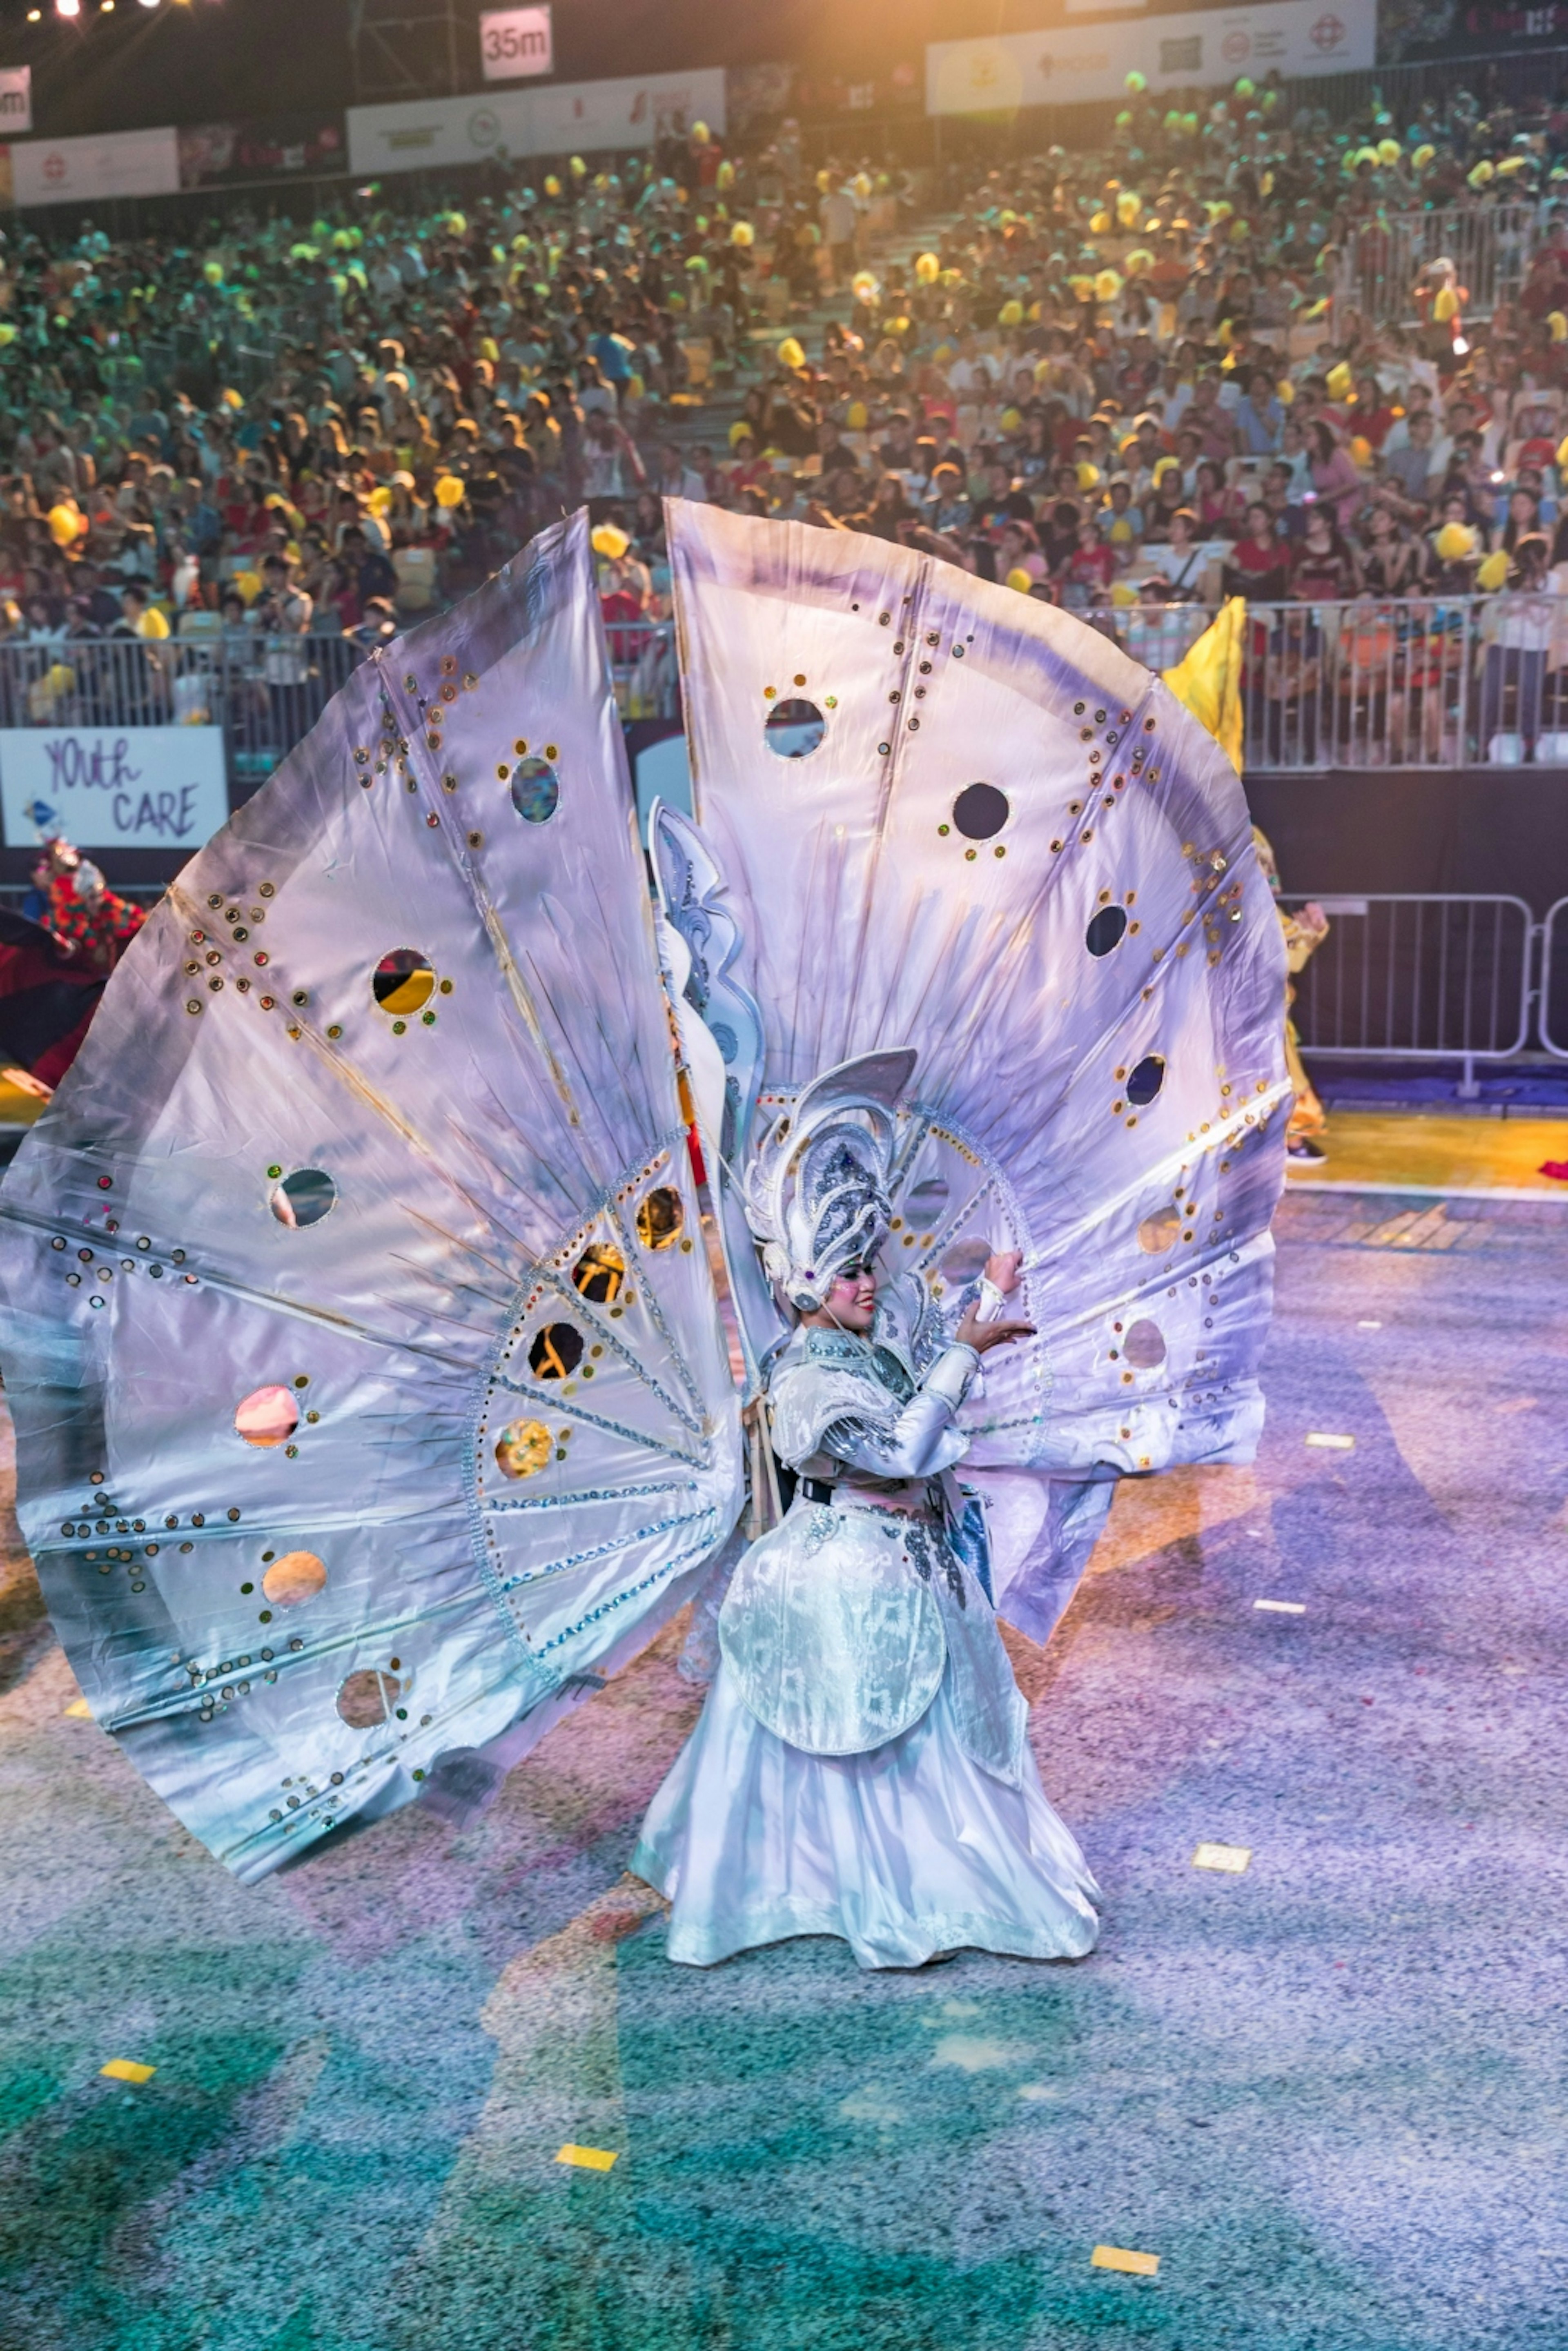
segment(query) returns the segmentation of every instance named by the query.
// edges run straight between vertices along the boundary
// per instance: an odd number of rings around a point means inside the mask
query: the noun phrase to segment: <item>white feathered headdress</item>
[[[889,1194],[896,1105],[913,1073],[917,1056],[907,1049],[862,1055],[834,1067],[809,1084],[764,1134],[747,1167],[745,1185],[747,1216],[770,1280],[796,1310],[818,1309],[825,1302],[834,1279],[848,1266],[869,1260],[886,1236],[892,1213]]]

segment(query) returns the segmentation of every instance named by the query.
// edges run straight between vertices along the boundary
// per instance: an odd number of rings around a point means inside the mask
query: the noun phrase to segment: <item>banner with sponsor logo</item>
[[[81,848],[147,847],[195,850],[227,820],[228,805],[223,729],[215,726],[0,729],[0,800],[6,844],[13,848],[33,846],[43,832],[59,831]]]
[[[486,81],[507,80],[549,73],[553,70],[552,14],[549,5],[532,5],[483,12],[479,18],[480,47]]]
[[[11,138],[31,131],[31,68],[25,66],[12,68],[0,68],[0,133]]]
[[[175,193],[180,187],[178,137],[172,127],[57,141],[34,140],[13,142],[10,148],[14,203],[18,208]]]
[[[1380,63],[1453,57],[1475,57],[1560,46],[1568,41],[1568,6],[1563,0],[1543,0],[1543,5],[1527,0],[1380,0]]]
[[[341,114],[318,114],[211,123],[180,128],[177,133],[181,185],[186,188],[345,173],[348,168],[346,136]]]
[[[699,119],[719,134],[726,129],[725,75],[722,68],[678,73],[538,88],[350,109],[348,115],[350,168],[355,175],[454,166],[497,157],[515,158],[649,146],[668,133],[684,133]]]
[[[1277,72],[1288,78],[1372,68],[1376,60],[1377,0],[1261,0],[1260,5],[1062,26],[990,38],[936,43],[926,48],[926,110],[929,115],[992,114],[1027,108],[1122,98],[1128,71],[1140,70],[1154,93]]]

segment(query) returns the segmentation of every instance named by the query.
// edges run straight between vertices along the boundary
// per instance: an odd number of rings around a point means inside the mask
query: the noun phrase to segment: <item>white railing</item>
[[[1246,767],[1250,773],[1317,772],[1336,768],[1451,769],[1478,764],[1568,767],[1568,597],[1507,595],[1249,605],[1242,678]],[[237,632],[211,640],[85,641],[0,644],[0,727],[213,723],[225,727],[233,781],[259,780],[305,736],[365,651],[342,636],[277,638]],[[606,631],[612,688],[623,719],[679,717],[681,684],[670,622],[611,622]],[[1200,604],[1104,607],[1089,618],[1142,665],[1159,672],[1178,663],[1213,616]]]
[[[1540,1042],[1546,1051],[1558,1059],[1568,1060],[1568,898],[1560,898],[1549,908],[1541,928],[1541,956],[1538,1029]]]
[[[1524,283],[1537,239],[1542,233],[1542,207],[1520,204],[1472,204],[1396,214],[1361,225],[1350,233],[1343,249],[1338,298],[1375,324],[1414,324],[1418,317],[1413,291],[1423,266],[1445,256],[1455,263],[1460,286],[1467,290],[1466,316],[1490,319],[1500,303],[1516,299]]]
[[[1500,894],[1371,893],[1358,896],[1325,895],[1319,902],[1329,919],[1330,931],[1296,978],[1293,1013],[1303,1051],[1336,1058],[1462,1061],[1469,1089],[1475,1062],[1509,1060],[1525,1050],[1530,1038],[1536,931],[1530,907],[1519,897]],[[1304,897],[1291,893],[1286,905],[1304,904]]]
[[[1246,768],[1250,772],[1320,772],[1333,768],[1449,769],[1477,765],[1568,767],[1568,599],[1543,595],[1501,594],[1249,605],[1242,683]],[[1175,665],[1211,617],[1201,606],[1111,608],[1095,618],[1132,657],[1156,670]]]
[[[277,637],[235,630],[217,636],[157,640],[69,639],[0,643],[0,727],[105,727],[213,723],[225,730],[232,783],[262,779],[306,736],[366,653],[366,646],[340,633]],[[612,680],[622,717],[670,717],[678,710],[678,676],[670,622],[634,622],[607,626]]]
[[[672,622],[606,622],[606,632],[615,697],[623,720],[674,717],[679,710],[679,678]]]

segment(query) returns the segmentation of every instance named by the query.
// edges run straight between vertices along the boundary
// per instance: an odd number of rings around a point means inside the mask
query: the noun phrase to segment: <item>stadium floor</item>
[[[1329,1156],[1323,1163],[1292,1163],[1289,1172],[1291,1189],[1374,1187],[1378,1190],[1409,1186],[1413,1191],[1472,1192],[1497,1189],[1568,1199],[1568,1180],[1542,1174],[1547,1162],[1568,1170],[1568,1128],[1562,1119],[1511,1112],[1505,1115],[1437,1111],[1414,1106],[1381,1111],[1333,1108],[1325,1138]]]
[[[1564,1768],[1559,1726],[1568,1451],[1568,1217],[1551,1202],[1450,1202],[1456,1243],[1394,1204],[1315,1191],[1284,1203],[1268,1432],[1255,1469],[1182,1473],[1124,1490],[1082,1592],[1049,1652],[1014,1642],[1046,1782],[1106,1889],[1102,1947],[1076,1967],[962,1958],[931,1971],[868,1978],[831,1941],[786,1944],[706,1973],[670,1968],[652,1899],[621,1876],[641,1812],[695,1712],[668,1639],[549,1738],[465,1835],[412,1811],[250,1890],[235,1886],[141,1787],[76,1698],[14,1536],[0,1604],[0,2344],[7,2351],[1560,2351],[1568,2241],[1560,2166]],[[1206,1841],[1249,1852],[1243,1874],[1194,1867]],[[1093,2265],[1103,2246],[1158,2257],[1153,2275]],[[558,2164],[565,2143],[615,2152],[610,2171]],[[143,2085],[102,2077],[113,2058],[157,2067]]]

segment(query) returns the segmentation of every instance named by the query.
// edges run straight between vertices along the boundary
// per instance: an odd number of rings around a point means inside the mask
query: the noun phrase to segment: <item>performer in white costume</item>
[[[1283,1150],[1282,941],[1234,768],[1161,683],[1071,618],[900,547],[670,503],[667,518],[694,812],[653,811],[650,886],[582,515],[542,536],[461,606],[367,659],[304,742],[172,883],[111,977],[82,1052],[0,1186],[0,1362],[17,1432],[18,1514],[70,1663],[97,1719],[190,1829],[246,1881],[404,1802],[465,1818],[538,1741],[699,1596],[723,1656],[700,1728],[651,1813],[637,1865],[672,1891],[674,1955],[702,1961],[771,1936],[828,1930],[873,1964],[915,1963],[960,1943],[1040,1956],[1091,1947],[1092,1882],[1040,1793],[995,1612],[1037,1644],[1051,1637],[1122,1477],[1252,1457]],[[801,1480],[779,1525],[771,1449]]]
[[[1038,1959],[1082,1956],[1095,1941],[1094,1885],[1073,1840],[1044,1798],[1027,1738],[1027,1712],[992,1614],[981,1524],[952,1475],[968,1447],[953,1425],[985,1352],[1034,1333],[1027,1322],[997,1319],[1019,1276],[1016,1251],[992,1257],[949,1337],[920,1281],[902,1276],[878,1288],[873,1269],[893,1217],[886,1187],[896,1091],[911,1075],[914,1055],[882,1054],[826,1075],[778,1123],[752,1173],[748,1207],[778,1291],[800,1319],[767,1378],[773,1446],[800,1481],[789,1516],[744,1555],[718,1617],[722,1656],[701,1720],[651,1809],[632,1867],[672,1899],[669,1957],[706,1965],[744,1948],[804,1933],[842,1936],[863,1966],[915,1966],[966,1945]]]

